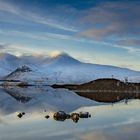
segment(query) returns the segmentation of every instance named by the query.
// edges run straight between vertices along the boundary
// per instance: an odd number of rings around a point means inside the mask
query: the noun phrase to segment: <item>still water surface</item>
[[[91,140],[95,139],[102,140],[140,140],[140,100],[129,100],[127,103],[122,101],[114,104],[105,103],[101,103],[81,97],[70,91],[63,89],[53,89],[49,87],[41,88],[35,88],[16,88],[0,89],[0,140],[46,140]],[[84,119],[80,119],[76,124],[70,119],[63,121],[57,121],[53,119],[53,113],[60,110],[63,110],[68,113],[76,112],[79,113],[80,111],[87,112],[91,113],[91,118]],[[24,111],[26,114],[22,118],[18,118],[17,114]],[[51,117],[47,119],[43,116],[48,115]]]

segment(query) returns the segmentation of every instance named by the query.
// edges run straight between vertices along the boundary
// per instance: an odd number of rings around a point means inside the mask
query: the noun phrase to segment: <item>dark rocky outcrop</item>
[[[140,83],[134,83],[124,82],[113,78],[109,79],[105,78],[107,79],[99,79],[86,83],[79,85],[54,85],[51,87],[56,88],[66,88],[73,91],[79,95],[87,98],[101,102],[116,102],[125,99],[140,99]]]

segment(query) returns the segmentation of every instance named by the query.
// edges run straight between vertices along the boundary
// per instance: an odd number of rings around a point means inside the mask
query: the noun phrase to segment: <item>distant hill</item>
[[[87,83],[76,85],[72,84],[60,85],[55,84],[51,86],[54,88],[68,88],[66,89],[81,91],[79,90],[83,91],[81,90],[85,91],[84,90],[88,92],[88,90],[91,91],[93,90],[94,92],[94,90],[100,92],[101,89],[101,91],[103,90],[124,91],[137,91],[139,90],[140,92],[140,83],[133,83],[127,82],[123,82],[117,79],[109,78],[105,78],[103,79],[99,79],[92,81],[91,81]]]
[[[65,88],[73,91],[79,95],[83,97],[84,97],[100,102],[116,102],[125,99],[140,99],[140,83],[133,83],[123,82],[119,80],[115,79],[110,79],[104,78],[106,79],[100,79],[89,82],[84,84],[76,85],[52,85],[53,88]]]

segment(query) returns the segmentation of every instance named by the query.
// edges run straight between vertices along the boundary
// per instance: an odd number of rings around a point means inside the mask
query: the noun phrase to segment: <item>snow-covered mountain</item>
[[[70,84],[78,84],[87,82],[100,78],[116,78],[122,80],[123,80],[127,77],[129,81],[134,82],[140,82],[140,72],[131,70],[129,69],[112,66],[104,65],[93,64],[87,63],[83,63],[75,59],[68,55],[64,53],[54,57],[44,56],[24,56],[18,57],[8,54],[0,54],[0,77],[6,78],[8,80],[20,80],[26,82],[33,82],[49,84],[56,84],[54,83],[61,84],[65,83]],[[26,68],[30,69],[30,71],[22,71],[23,66],[27,67]]]
[[[15,67],[19,66],[19,59],[15,56],[8,54],[4,53],[0,53],[0,76],[2,76],[6,74],[7,74],[14,69],[15,69]]]

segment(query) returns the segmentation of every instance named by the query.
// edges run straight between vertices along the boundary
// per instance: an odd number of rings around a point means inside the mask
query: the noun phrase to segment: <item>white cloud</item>
[[[12,14],[14,14],[26,20],[41,24],[46,25],[57,29],[73,32],[77,32],[77,30],[75,28],[65,24],[62,22],[57,22],[57,21],[53,19],[53,17],[51,18],[46,15],[45,16],[41,15],[40,15],[36,12],[37,13],[29,11],[25,9],[19,7],[13,4],[2,1],[0,1],[0,11],[8,12]]]
[[[113,43],[103,41],[89,40],[91,39],[78,38],[67,35],[57,34],[53,33],[49,33],[45,32],[45,33],[40,32],[36,33],[16,31],[6,31],[6,32],[2,30],[0,30],[0,34],[2,35],[11,36],[15,36],[20,37],[18,36],[25,38],[33,39],[38,40],[42,40],[46,41],[51,38],[52,39],[57,39],[66,40],[77,41],[83,43],[81,42],[90,43],[96,45],[101,45],[109,47],[115,47],[113,48],[123,49],[129,52],[130,53],[138,53],[140,52],[140,48],[136,47],[138,48],[131,46],[128,45],[127,47],[127,44],[118,44],[117,42]]]
[[[26,32],[20,31],[10,30],[8,31],[0,30],[0,34],[8,36],[15,36],[19,37],[20,36],[21,37],[33,39],[40,40],[46,40],[50,38],[53,39],[69,40],[74,40],[74,38],[73,37],[68,35],[58,34],[46,32],[45,33],[43,32],[36,32],[38,33],[34,32]]]

